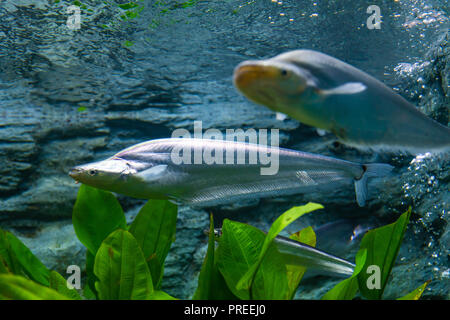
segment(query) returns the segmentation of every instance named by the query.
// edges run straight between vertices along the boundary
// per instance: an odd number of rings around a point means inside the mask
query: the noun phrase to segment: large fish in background
[[[368,195],[367,182],[369,178],[387,175],[394,167],[381,163],[362,164],[299,151],[248,143],[222,140],[194,139],[183,139],[173,138],[147,141],[128,148],[105,160],[74,167],[69,174],[75,180],[94,187],[138,198],[169,198],[195,206],[208,206],[233,202],[238,199],[260,198],[302,193],[315,189],[336,188],[338,182],[345,180],[353,180],[358,204],[364,206]],[[217,162],[209,163],[202,161],[191,163],[187,161],[180,163],[174,161],[181,153],[192,160],[191,153],[201,155],[215,153]],[[276,164],[277,170],[269,175],[261,174],[263,169]],[[230,155],[241,155],[243,162],[228,161]],[[270,164],[263,162],[261,156],[269,152],[272,160]],[[253,161],[249,161],[256,155]]]
[[[234,84],[241,93],[252,101],[289,116],[305,124],[333,133],[344,143],[359,148],[416,154],[428,152],[437,153],[450,151],[450,129],[440,124],[422,113],[413,105],[378,80],[358,69],[337,59],[322,53],[310,50],[297,50],[278,55],[270,59],[254,61],[244,61],[234,69]]]

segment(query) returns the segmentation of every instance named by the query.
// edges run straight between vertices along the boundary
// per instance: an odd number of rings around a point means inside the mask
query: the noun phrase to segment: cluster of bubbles
[[[289,22],[293,23],[295,19],[291,17],[289,17],[286,13],[286,12],[281,11],[283,12],[279,12],[279,17],[286,18],[287,18]],[[309,14],[305,12],[299,13],[302,17],[309,15],[310,18],[318,17],[319,14],[315,12]],[[280,6],[281,9],[283,5],[283,1],[277,0],[271,0],[271,2],[279,6]],[[273,16],[268,16],[269,23],[271,24],[275,24],[275,21],[277,17]],[[317,8],[317,2],[312,3],[312,7],[313,9]]]
[[[410,16],[407,20],[402,26],[406,28],[411,28],[420,25],[428,25],[436,23],[442,24],[448,21],[448,19],[443,12],[438,11],[428,7],[423,8],[428,10],[424,11],[426,12],[421,12],[418,7],[411,10]]]
[[[442,260],[447,259],[447,255],[449,238],[449,207],[450,195],[448,184],[450,177],[450,173],[448,169],[449,163],[448,155],[433,155],[428,153],[415,157],[410,163],[406,172],[402,177],[404,182],[402,188],[405,202],[412,204],[415,213],[419,214],[420,218],[413,222],[411,227],[416,235],[422,235],[424,239],[424,253],[428,258],[421,261],[420,263],[432,268],[430,269],[436,278],[445,279],[449,279],[449,269],[443,266]]]
[[[405,192],[405,197],[411,197],[415,202],[420,201],[422,197],[427,195],[431,193],[435,195],[438,191],[439,185],[439,181],[435,178],[437,177],[430,172],[434,161],[430,153],[425,153],[427,154],[419,155],[412,160],[407,170],[413,174],[407,175],[412,178],[406,182],[402,187]]]
[[[283,5],[283,2],[278,0],[271,0],[272,2],[273,3],[278,5],[281,6]],[[270,24],[274,24],[275,23],[274,18],[275,17],[270,16],[268,17]],[[282,12],[280,12],[279,15],[281,17],[286,17],[286,13]],[[293,18],[289,18],[289,22],[293,22],[294,20]]]
[[[445,156],[433,155],[428,153],[417,156],[411,161],[404,176],[404,183],[402,187],[405,199],[411,200],[412,204],[417,204],[426,199],[433,199],[440,195],[442,191],[445,191],[446,187],[442,189],[440,185],[440,181],[446,182],[449,178],[448,165],[448,161]],[[439,204],[443,206],[448,206],[448,199],[443,198],[443,203]]]
[[[440,233],[439,226],[441,221],[443,225],[448,221],[448,217],[450,194],[448,188],[448,182],[450,175],[448,168],[448,160],[445,156],[433,155],[427,153],[416,157],[410,162],[407,173],[403,175],[404,181],[402,188],[404,198],[416,208],[422,208],[419,212],[421,216],[417,221],[429,232]],[[427,245],[431,247],[432,243]]]

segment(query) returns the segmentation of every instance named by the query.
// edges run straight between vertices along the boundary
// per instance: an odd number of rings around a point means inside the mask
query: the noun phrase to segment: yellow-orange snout
[[[272,109],[276,103],[277,90],[279,83],[279,76],[280,70],[276,67],[264,64],[262,61],[247,61],[240,64],[235,68],[234,75],[234,85],[242,94],[252,101],[258,104],[264,105]]]
[[[272,80],[276,78],[279,72],[278,69],[271,66],[264,65],[258,61],[247,61],[240,64],[235,68],[234,73],[234,83],[237,88],[245,93],[245,89],[263,84],[267,80]]]

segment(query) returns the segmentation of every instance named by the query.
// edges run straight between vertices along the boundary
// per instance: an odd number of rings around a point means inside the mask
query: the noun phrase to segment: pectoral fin
[[[162,177],[166,171],[168,166],[166,165],[157,165],[138,173],[137,176],[141,178],[146,181],[154,181]]]
[[[320,90],[320,94],[325,95],[330,95],[349,94],[354,94],[359,93],[367,89],[367,88],[363,83],[357,82],[350,82],[331,89],[324,90]]]

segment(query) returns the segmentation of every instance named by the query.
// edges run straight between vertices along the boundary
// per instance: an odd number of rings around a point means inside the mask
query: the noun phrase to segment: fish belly
[[[297,194],[328,187],[339,181],[348,180],[350,177],[347,173],[329,169],[306,169],[299,167],[294,168],[292,167],[287,168],[280,165],[278,173],[274,175],[261,175],[260,170],[261,166],[255,166],[211,167],[200,170],[192,169],[186,182],[186,186],[181,193],[173,194],[173,196],[193,205],[211,205],[225,203],[241,199],[261,198]]]
[[[450,129],[425,116],[412,105],[405,101],[400,97],[390,97],[372,95],[357,97],[338,97],[331,101],[330,112],[334,113],[332,132],[345,143],[359,147],[365,147],[371,149],[414,153],[429,152],[437,152],[450,150]]]

